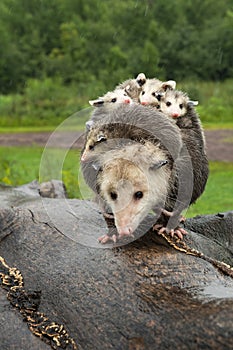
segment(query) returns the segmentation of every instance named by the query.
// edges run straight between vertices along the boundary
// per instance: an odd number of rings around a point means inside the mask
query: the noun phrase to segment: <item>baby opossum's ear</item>
[[[161,99],[165,94],[166,93],[160,92],[156,92],[155,95],[158,101],[161,101]]]
[[[176,81],[170,80],[169,81],[163,82],[162,87],[163,90],[166,91],[170,89],[170,90],[174,90],[176,87]]]
[[[196,101],[189,100],[188,103],[189,106],[196,106],[200,103],[197,101]]]
[[[149,170],[153,170],[153,171],[158,169],[167,164],[168,164],[168,160],[162,160],[158,161],[149,167]]]
[[[140,87],[144,85],[146,81],[146,77],[144,73],[139,73],[136,79],[136,81]]]
[[[89,103],[91,106],[98,107],[102,106],[104,103],[104,101],[100,99],[95,99],[97,100],[90,100]]]
[[[127,95],[128,93],[129,91],[130,93],[131,88],[130,90],[130,85],[127,85],[124,90]]]

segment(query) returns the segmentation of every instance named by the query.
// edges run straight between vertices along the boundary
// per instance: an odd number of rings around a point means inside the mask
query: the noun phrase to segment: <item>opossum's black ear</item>
[[[96,99],[98,100],[90,100],[89,103],[91,106],[98,107],[102,106],[104,103],[104,101],[100,99]]]
[[[106,136],[103,134],[99,134],[97,137],[97,142],[102,142],[107,140]]]
[[[146,81],[146,77],[144,73],[140,73],[140,75],[139,73],[136,79],[136,81],[140,87],[144,85]]]
[[[169,81],[163,82],[162,87],[163,90],[165,91],[170,90],[174,90],[176,87],[176,81],[170,80]]]
[[[157,162],[150,166],[149,170],[153,170],[153,171],[158,169],[167,164],[168,164],[168,161],[166,160],[161,160]]]
[[[196,101],[189,100],[188,103],[189,106],[196,106],[200,103],[197,101]]]

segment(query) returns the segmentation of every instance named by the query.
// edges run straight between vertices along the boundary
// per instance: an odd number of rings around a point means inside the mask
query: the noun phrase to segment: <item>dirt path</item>
[[[206,138],[207,150],[208,159],[214,161],[222,161],[233,162],[233,130],[224,129],[222,130],[206,130],[205,133]],[[6,134],[0,134],[0,146],[27,146],[36,145],[44,147],[51,136],[51,132],[40,132],[36,133],[28,133]],[[83,144],[84,139],[82,133],[72,132],[62,132],[53,134],[53,141],[52,145],[55,147],[81,148]]]

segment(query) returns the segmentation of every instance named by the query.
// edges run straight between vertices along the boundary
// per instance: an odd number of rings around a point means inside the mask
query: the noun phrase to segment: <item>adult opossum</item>
[[[163,82],[155,78],[151,79],[147,79],[144,85],[143,86],[139,96],[139,102],[143,105],[150,105],[159,108],[159,103],[157,97],[158,93],[163,93],[168,90],[174,90],[176,86],[176,82],[172,80],[167,81]]]
[[[156,207],[160,206],[164,213],[173,212],[170,219],[165,224],[168,231],[172,233],[177,228],[180,215],[183,209],[187,208],[192,201],[193,185],[192,179],[193,175],[191,158],[195,157],[195,149],[191,148],[193,153],[189,155],[181,137],[179,129],[170,118],[157,111],[151,107],[145,107],[137,104],[129,106],[120,106],[110,113],[105,112],[89,133],[88,138],[91,136],[91,132],[102,133],[100,141],[91,146],[89,150],[91,157],[85,157],[82,162],[82,168],[85,180],[93,190],[101,195],[113,212],[115,218],[118,212],[114,212],[115,208],[109,200],[102,184],[104,178],[111,185],[115,180],[108,174],[114,174],[114,169],[119,169],[118,173],[123,181],[126,168],[122,159],[122,154],[127,154],[127,160],[132,163],[136,162],[136,167],[140,163],[145,171],[145,179],[149,176],[148,171],[152,169],[152,163],[144,164],[142,159],[148,159],[148,154],[150,154],[149,158],[153,159],[152,154],[156,157],[160,157],[162,151],[163,165],[167,164],[166,169],[170,168],[170,173],[169,177],[164,176],[165,186],[168,190],[164,205],[161,207],[159,203],[164,199],[161,191],[161,199],[159,195],[160,182],[157,186],[156,177],[152,177],[155,181],[149,182],[153,185],[148,186],[148,196],[145,197],[149,204],[145,205],[145,209],[139,217],[140,219],[146,215]],[[129,167],[128,179],[134,188],[137,176],[134,176],[135,171],[134,167]],[[134,213],[133,200],[132,205],[128,207],[127,215],[129,220],[133,220]],[[114,154],[114,166],[112,163],[112,172],[106,172],[111,159]],[[147,143],[149,142],[154,147],[153,151],[149,153]],[[182,238],[182,229],[177,229],[175,233]],[[134,225],[127,231],[130,236],[135,228]],[[158,197],[154,196],[155,187],[158,191]],[[137,142],[136,146],[131,144],[133,141]],[[124,194],[128,196],[127,190]],[[83,149],[88,149],[85,145]]]

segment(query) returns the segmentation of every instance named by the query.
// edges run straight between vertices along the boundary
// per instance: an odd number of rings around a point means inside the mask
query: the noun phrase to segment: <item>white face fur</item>
[[[90,99],[89,104],[95,107],[107,106],[110,107],[110,106],[114,107],[114,106],[122,103],[126,103],[128,104],[132,103],[132,100],[128,95],[125,90],[126,89],[118,89],[112,92],[107,92],[104,96],[99,98],[95,100],[91,100]]]
[[[114,215],[115,221],[119,236],[127,236],[132,234],[146,215],[158,205],[163,205],[167,194],[169,177],[170,174],[166,165],[168,161],[164,160],[164,155],[154,148],[154,152],[158,154],[146,154],[148,149],[143,150],[143,145],[138,146],[129,146],[126,157],[120,157],[109,160],[103,168],[99,180],[101,197],[102,196],[111,208]],[[145,162],[143,163],[143,158],[147,158]],[[140,167],[136,162],[140,162]],[[137,151],[139,152],[137,160]]]
[[[171,80],[166,82],[163,82],[157,79],[148,79],[144,85],[139,97],[139,102],[143,105],[151,105],[157,107],[159,107],[159,102],[157,96],[158,92],[164,92],[170,89],[175,89],[176,85],[176,82]]]
[[[165,114],[173,118],[177,118],[185,115],[187,111],[187,106],[189,102],[189,99],[187,95],[181,92],[175,91],[167,91],[162,97],[161,95],[160,106],[160,110]]]

